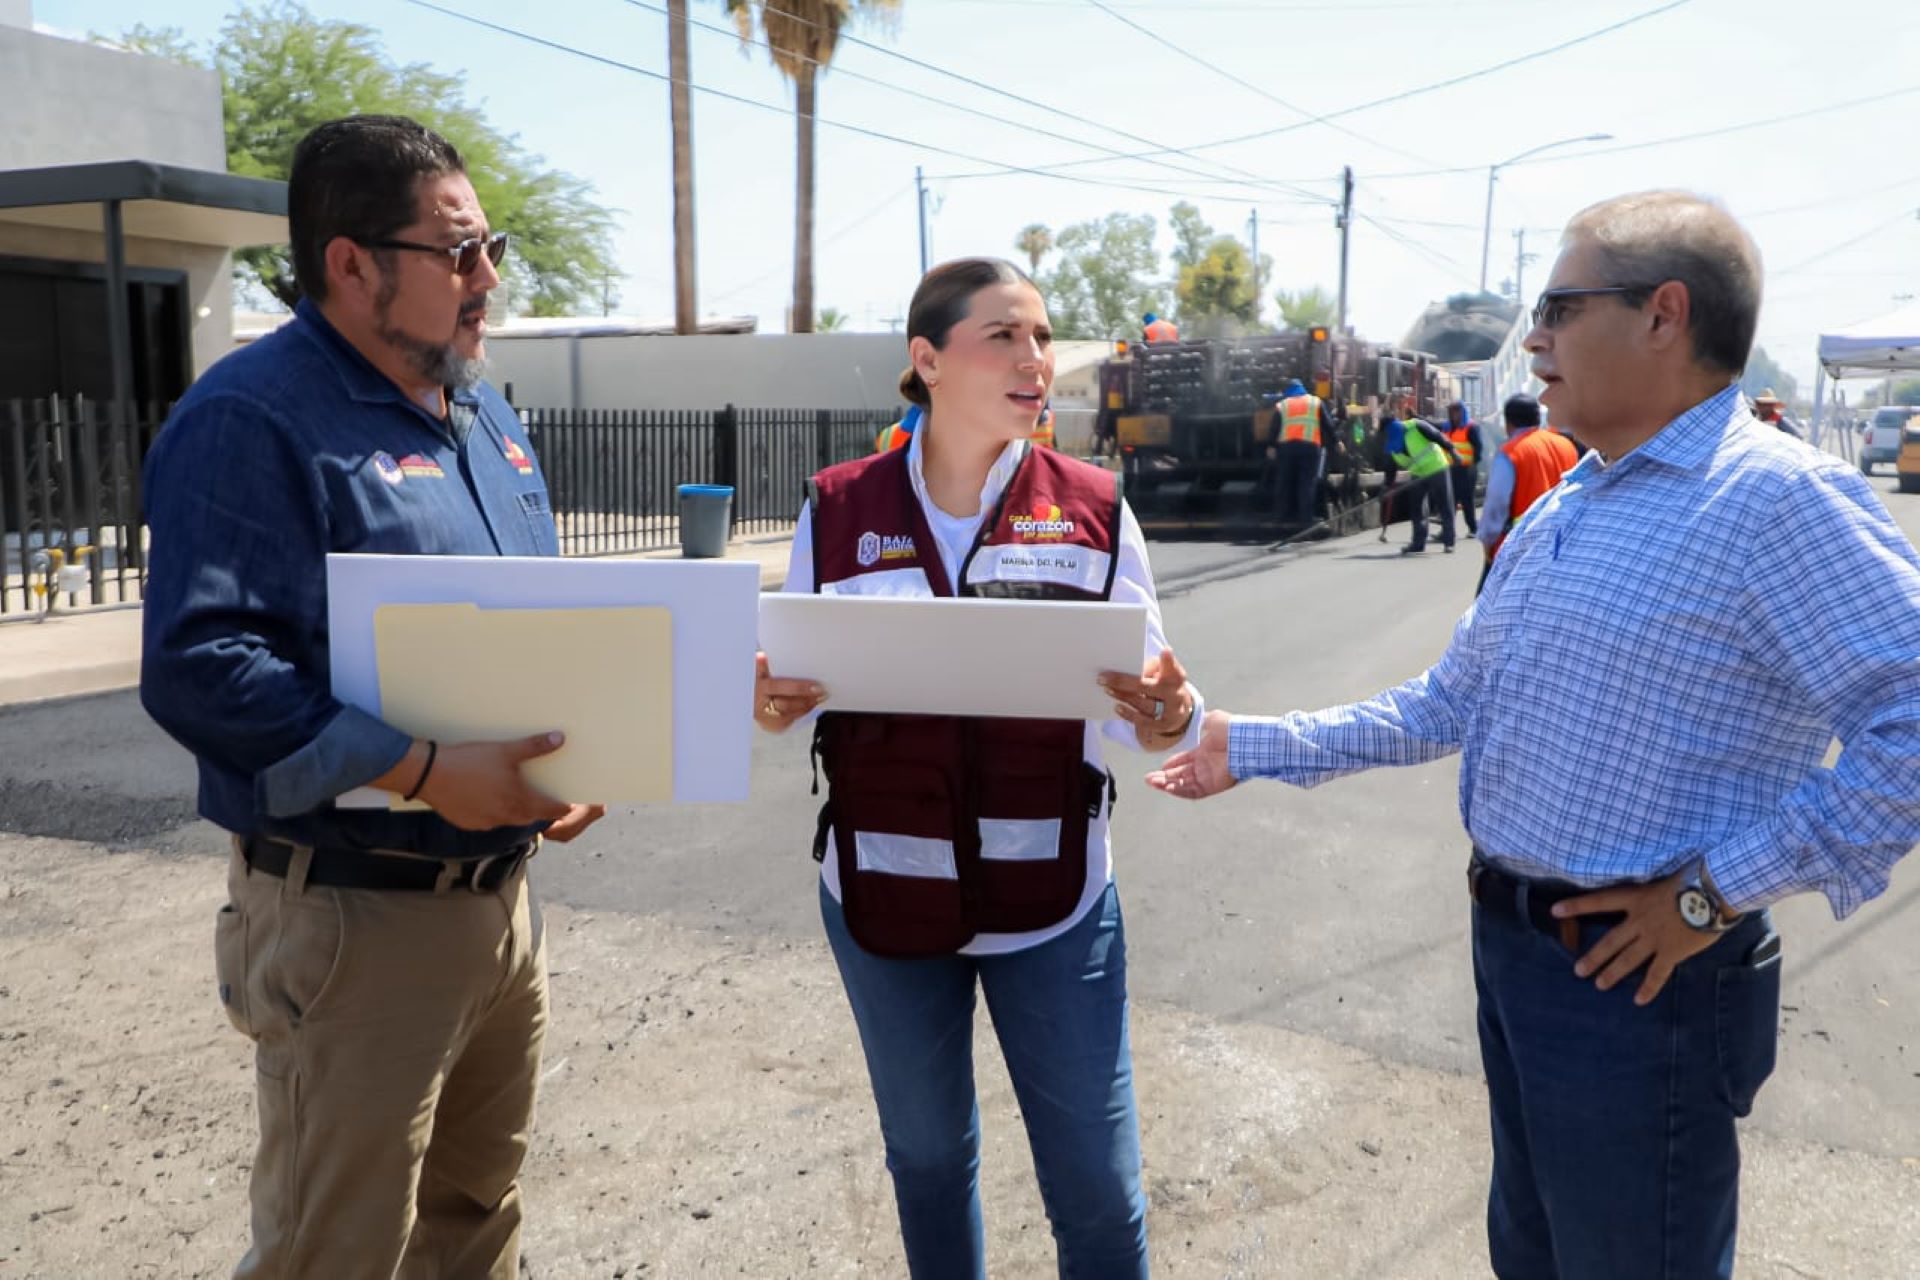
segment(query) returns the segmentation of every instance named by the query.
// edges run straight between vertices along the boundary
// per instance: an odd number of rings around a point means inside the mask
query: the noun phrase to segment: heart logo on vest
[[[881,539],[877,533],[869,531],[861,535],[857,542],[856,559],[861,567],[870,567],[877,563],[881,556]]]
[[[1056,505],[1042,503],[1036,506],[1031,514],[1015,514],[1010,521],[1011,530],[1018,538],[1039,540],[1057,540],[1076,531],[1075,521],[1062,518],[1061,508]]]

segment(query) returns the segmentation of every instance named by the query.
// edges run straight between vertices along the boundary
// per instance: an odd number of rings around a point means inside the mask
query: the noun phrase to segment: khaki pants
[[[260,1142],[251,1180],[252,1247],[236,1270],[236,1277],[335,1280],[447,1277],[515,1280],[522,1208],[517,1176],[527,1147],[540,1051],[548,1014],[544,939],[523,868],[490,893],[340,889],[306,884],[307,854],[297,854],[284,880],[251,871],[236,850],[229,871],[229,902],[217,916],[216,963],[222,1000],[234,1025],[256,1042]]]

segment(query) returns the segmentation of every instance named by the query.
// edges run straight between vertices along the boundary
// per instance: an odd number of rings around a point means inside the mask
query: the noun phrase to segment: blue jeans
[[[1735,1126],[1774,1067],[1781,971],[1777,957],[1755,959],[1755,948],[1772,933],[1766,912],[1747,918],[1708,950],[1681,964],[1658,997],[1645,1008],[1632,1004],[1641,973],[1605,992],[1573,974],[1574,956],[1554,937],[1476,905],[1473,940],[1482,1054],[1490,1095],[1494,1159],[1487,1221],[1492,1269],[1503,1280],[1702,1280],[1732,1276],[1737,1212],[1739,1155]],[[1604,924],[1582,927],[1582,951],[1606,932]]]
[[[1117,1280],[1148,1276],[1139,1133],[1128,1036],[1124,930],[1117,894],[1113,885],[1069,932],[1036,947],[1005,955],[891,959],[866,953],[849,935],[841,906],[821,887],[822,916],[864,1046],[911,1275],[917,1280],[984,1280],[986,1273],[978,1175],[980,1127],[971,1053],[976,980],[983,991],[1027,1129],[1041,1194],[1051,1223],[1062,1277]]]

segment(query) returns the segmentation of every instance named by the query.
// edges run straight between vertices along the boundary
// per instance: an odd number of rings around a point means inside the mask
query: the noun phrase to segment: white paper
[[[575,560],[535,557],[374,556],[330,554],[327,558],[332,685],[336,698],[377,715],[381,712],[373,611],[386,603],[471,603],[484,608],[583,608],[617,606],[665,606],[673,613],[673,793],[676,804],[748,799],[753,726],[751,718],[756,603],[759,595],[759,567],[752,562],[717,560]],[[385,792],[364,788],[340,796],[335,803],[348,808],[385,807],[391,799]],[[501,673],[501,679],[540,681],[537,669]],[[566,652],[547,655],[554,664],[567,662]]]
[[[760,600],[760,641],[774,676],[815,680],[827,688],[826,710],[1104,720],[1112,715],[1113,701],[1096,683],[1103,671],[1140,672],[1144,655],[1148,610],[1144,604],[768,594]]]

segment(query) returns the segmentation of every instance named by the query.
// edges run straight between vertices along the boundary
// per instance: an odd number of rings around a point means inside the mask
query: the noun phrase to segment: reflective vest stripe
[[[1319,417],[1320,401],[1311,395],[1293,396],[1282,402],[1282,429],[1280,438],[1284,442],[1303,441],[1316,445],[1321,444]]]
[[[1423,478],[1444,470],[1450,465],[1446,454],[1415,425],[1409,422],[1405,428],[1405,452],[1393,455],[1395,464],[1415,478]]]
[[[1460,457],[1459,466],[1471,466],[1475,464],[1476,458],[1468,427],[1464,426],[1448,431],[1448,436]]]

